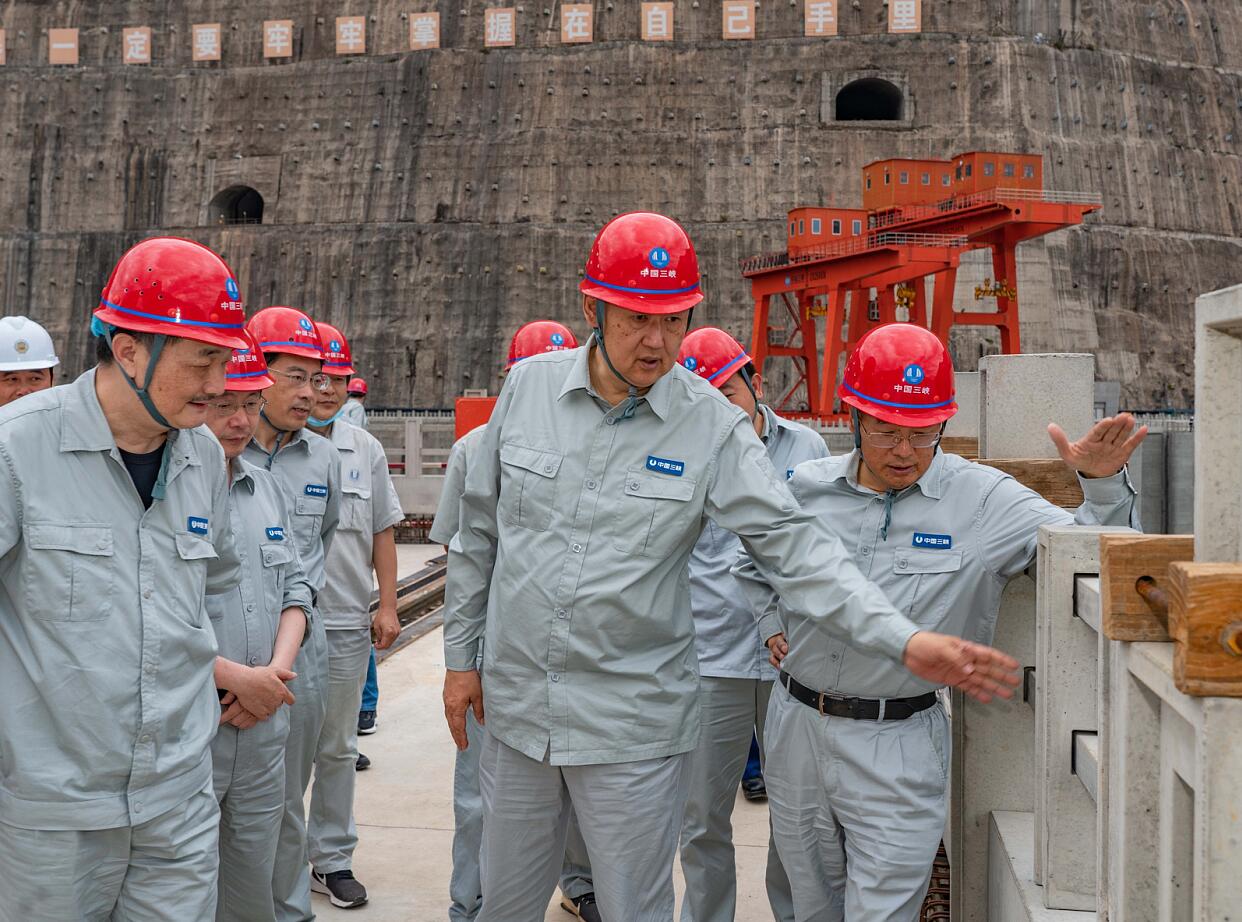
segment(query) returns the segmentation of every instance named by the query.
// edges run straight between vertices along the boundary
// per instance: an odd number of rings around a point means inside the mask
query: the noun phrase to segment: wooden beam
[[[946,436],[941,439],[940,446],[944,452],[959,455],[970,460],[977,460],[979,449],[977,437],[963,436]]]
[[[1075,509],[1083,503],[1084,497],[1075,472],[1071,470],[1059,459],[980,459],[978,463],[994,467],[1012,476],[1025,486],[1042,496],[1052,504],[1068,509]]]
[[[1169,590],[1167,574],[1170,562],[1194,560],[1194,537],[1181,535],[1133,535],[1105,534],[1100,536],[1100,593],[1102,632],[1111,640],[1138,642],[1159,641],[1168,642],[1171,638],[1161,617],[1136,589],[1138,580],[1145,577],[1154,581],[1155,588],[1167,594]]]
[[[1188,695],[1242,697],[1242,563],[1174,562],[1168,568],[1169,594],[1169,632],[1176,643],[1174,659],[1174,681],[1179,690]]]

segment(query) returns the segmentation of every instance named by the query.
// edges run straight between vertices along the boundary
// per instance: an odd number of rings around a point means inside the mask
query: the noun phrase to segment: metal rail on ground
[[[447,556],[441,555],[432,559],[420,570],[400,580],[397,586],[397,611],[402,627],[397,639],[387,650],[376,650],[377,662],[381,662],[393,654],[431,631],[442,623]],[[378,592],[373,592],[369,610],[372,615],[377,611],[379,601]]]

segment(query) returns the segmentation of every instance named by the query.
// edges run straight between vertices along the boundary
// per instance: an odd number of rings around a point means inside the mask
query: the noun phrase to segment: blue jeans
[[[361,711],[377,711],[378,695],[378,689],[375,652],[372,646],[370,654],[360,708]]]
[[[748,758],[742,778],[743,781],[762,778],[760,754],[757,738],[752,736],[751,744]]]

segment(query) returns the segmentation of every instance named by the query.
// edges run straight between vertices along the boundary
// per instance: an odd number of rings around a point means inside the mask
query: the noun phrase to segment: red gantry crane
[[[948,160],[889,159],[863,167],[863,208],[802,207],[789,211],[787,250],[743,260],[741,273],[750,280],[755,305],[751,354],[761,374],[768,358],[789,358],[796,368],[793,383],[773,406],[784,415],[837,423],[845,417],[834,409],[836,386],[844,359],[867,329],[900,319],[928,326],[946,344],[953,324],[997,326],[1003,354],[1020,353],[1016,248],[1023,241],[1082,223],[1084,216],[1102,207],[1100,194],[1044,191],[1040,155],[973,151]],[[975,289],[975,300],[996,299],[996,311],[954,311],[953,300],[960,255],[967,250],[991,249],[994,276]],[[822,365],[817,334],[818,317],[826,320]],[[794,400],[804,386],[806,402]],[[931,279],[930,311],[926,280]]]

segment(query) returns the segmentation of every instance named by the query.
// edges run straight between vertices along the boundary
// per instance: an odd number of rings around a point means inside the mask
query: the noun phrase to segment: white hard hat
[[[59,363],[51,337],[43,327],[23,316],[9,316],[0,318],[0,372],[46,369],[56,367]]]

